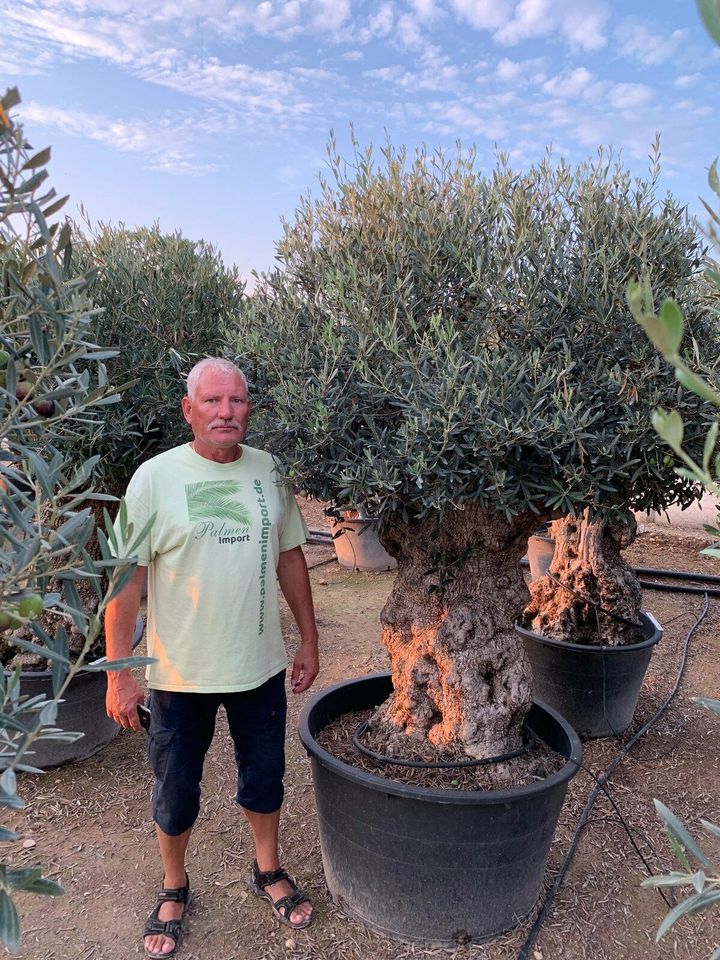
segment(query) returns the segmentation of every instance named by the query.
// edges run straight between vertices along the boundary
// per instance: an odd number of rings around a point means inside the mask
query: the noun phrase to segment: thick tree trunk
[[[370,727],[380,736],[388,755],[408,756],[408,738],[430,743],[441,750],[458,743],[469,757],[478,758],[506,754],[521,745],[521,726],[532,699],[529,667],[514,630],[528,597],[519,562],[536,519],[526,515],[508,522],[499,514],[469,505],[462,509],[407,524],[393,517],[380,534],[385,547],[399,562],[395,586],[382,612],[383,640],[390,653],[394,694],[375,714]]]
[[[589,523],[587,512],[580,518],[566,517],[553,523],[551,533],[555,540],[555,552],[549,571],[554,580],[547,576],[539,578],[530,585],[531,601],[525,612],[524,624],[536,632],[563,641],[583,644],[617,646],[636,642],[640,639],[637,628],[630,625],[638,623],[641,606],[641,588],[634,574],[619,552],[635,540],[636,526],[634,519],[629,525]],[[620,622],[609,615],[608,611],[626,622]]]

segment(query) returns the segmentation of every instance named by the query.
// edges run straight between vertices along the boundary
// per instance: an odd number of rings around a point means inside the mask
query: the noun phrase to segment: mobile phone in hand
[[[151,719],[151,711],[145,706],[141,704],[137,704],[137,712],[140,724],[147,732],[149,730]]]

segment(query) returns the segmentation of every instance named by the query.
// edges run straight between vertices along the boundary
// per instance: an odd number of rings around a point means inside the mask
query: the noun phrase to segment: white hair
[[[237,374],[240,378],[247,394],[248,388],[247,380],[243,372],[237,365],[226,359],[215,357],[209,357],[201,360],[192,367],[187,376],[187,395],[193,400],[200,378],[205,371],[210,370],[227,374]]]

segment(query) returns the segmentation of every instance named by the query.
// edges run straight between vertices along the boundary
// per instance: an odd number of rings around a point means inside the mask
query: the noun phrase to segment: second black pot
[[[662,637],[663,629],[651,614],[643,611],[641,617],[644,640],[636,644],[621,646],[591,646],[569,643],[544,636],[519,626],[515,627],[523,641],[531,663],[534,694],[565,717],[581,737],[598,738],[620,734],[631,724],[644,678],[655,646]]]

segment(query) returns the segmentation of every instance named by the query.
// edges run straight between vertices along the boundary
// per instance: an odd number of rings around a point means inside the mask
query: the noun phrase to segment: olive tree
[[[72,233],[68,225],[51,221],[67,198],[60,199],[47,185],[49,150],[32,151],[21,125],[10,117],[21,98],[14,88],[0,99],[0,490],[0,637],[7,646],[8,631],[27,624],[32,639],[14,639],[15,646],[51,661],[53,697],[36,696],[29,701],[20,688],[20,667],[11,674],[0,673],[0,807],[21,809],[25,804],[17,793],[16,771],[34,771],[32,747],[36,739],[77,739],[78,734],[61,730],[56,724],[58,705],[77,671],[109,669],[108,664],[91,666],[84,659],[100,629],[100,615],[109,598],[132,578],[133,564],[113,557],[101,531],[101,557],[93,562],[85,548],[94,531],[91,478],[97,457],[81,462],[62,453],[62,444],[79,424],[99,421],[107,404],[117,400],[117,393],[108,385],[103,362],[114,355],[94,345],[89,333],[97,310],[87,291],[93,276],[71,272]],[[18,891],[55,895],[64,892],[58,884],[42,877],[42,866],[15,868],[4,857],[0,861],[0,939],[13,951],[20,945],[20,921],[12,896]],[[97,596],[97,610],[89,615],[80,600],[77,584],[87,580]],[[71,661],[67,644],[70,625],[84,637],[79,656]],[[37,620],[43,609],[55,611],[57,628],[49,633]],[[13,842],[19,835],[0,826],[0,843]],[[126,527],[124,532],[134,543],[144,534]],[[113,668],[148,661],[134,658]]]
[[[512,170],[502,156],[490,174],[479,173],[473,154],[449,158],[421,149],[413,158],[387,145],[380,162],[357,148],[351,165],[344,163],[331,143],[328,175],[320,181],[319,196],[302,200],[277,247],[278,268],[260,277],[250,313],[235,335],[234,350],[254,383],[262,440],[283,460],[294,483],[311,496],[380,516],[382,542],[398,563],[397,580],[381,615],[384,642],[390,652],[394,693],[375,718],[391,750],[407,754],[407,736],[444,748],[458,742],[471,757],[500,755],[516,748],[531,696],[529,668],[513,629],[529,599],[519,565],[530,531],[553,513],[623,519],[631,505],[653,507],[691,495],[692,484],[667,468],[645,426],[640,395],[662,396],[675,389],[667,372],[655,361],[616,290],[635,271],[648,270],[661,280],[690,277],[697,261],[697,241],[672,200],[656,201],[652,184],[636,183],[605,154],[576,168],[549,158],[522,174]],[[619,364],[616,339],[621,330],[624,344],[645,361]]]
[[[164,235],[158,227],[130,229],[101,224],[90,228],[82,243],[76,245],[74,256],[78,269],[96,274],[91,292],[98,309],[90,326],[95,341],[116,347],[115,355],[106,361],[108,379],[117,384],[129,383],[121,405],[109,408],[101,422],[89,423],[69,440],[65,450],[81,458],[99,454],[97,482],[106,493],[121,496],[133,472],[146,459],[183,441],[186,427],[179,409],[184,387],[182,376],[203,356],[216,354],[220,348],[220,327],[236,320],[243,306],[243,284],[234,268],[228,269],[212,245],[189,240],[178,233]]]
[[[557,519],[551,527],[556,544],[549,577],[541,577],[531,585],[532,598],[524,619],[538,632],[578,643],[615,645],[636,642],[641,586],[620,552],[635,539],[636,524],[631,511],[661,510],[673,503],[685,506],[702,493],[694,478],[673,476],[671,460],[657,447],[647,429],[646,405],[679,401],[678,387],[631,322],[627,301],[627,285],[643,275],[662,297],[673,293],[688,315],[685,349],[707,348],[717,340],[718,324],[702,307],[705,283],[698,273],[704,251],[693,224],[688,220],[684,208],[671,197],[657,201],[655,175],[646,181],[633,181],[627,172],[615,171],[610,184],[592,176],[578,184],[573,215],[577,231],[570,249],[571,265],[564,282],[572,292],[573,309],[583,325],[573,331],[578,355],[583,351],[587,360],[578,367],[577,387],[600,416],[593,428],[602,439],[601,459],[586,460],[586,469],[602,474],[611,460],[625,469],[615,472],[613,498],[626,507],[623,513],[609,519],[597,513],[598,503],[589,504],[582,514]],[[696,448],[707,416],[698,397],[684,401],[690,423],[689,443]],[[613,431],[606,432],[604,424],[613,424]]]

